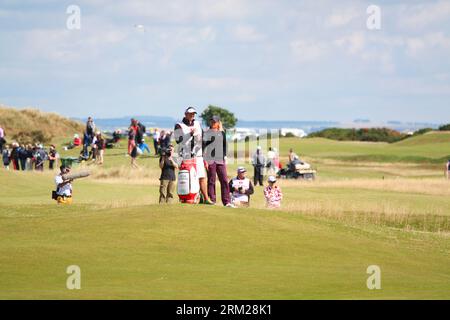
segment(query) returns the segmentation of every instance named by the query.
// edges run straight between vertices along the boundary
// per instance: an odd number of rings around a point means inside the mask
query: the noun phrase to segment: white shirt
[[[72,185],[69,183],[68,183],[61,187],[58,187],[58,185],[64,182],[64,181],[61,175],[57,175],[55,178],[55,182],[57,191],[57,194],[63,196],[71,196],[72,192]]]
[[[232,192],[233,198],[235,201],[244,202],[249,202],[249,198],[247,194],[242,194],[238,192],[234,191],[234,188],[243,188],[244,192],[250,188],[250,181],[248,178],[242,179],[234,178],[232,181],[232,188],[233,188]]]

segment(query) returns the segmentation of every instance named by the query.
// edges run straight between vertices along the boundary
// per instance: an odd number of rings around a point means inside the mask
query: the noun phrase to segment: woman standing
[[[138,166],[136,162],[137,154],[137,147],[136,140],[137,132],[138,128],[136,120],[132,119],[131,124],[128,130],[128,154],[130,155],[131,159],[131,166],[134,168],[138,168]]]
[[[221,194],[222,202],[224,206],[232,207],[226,165],[227,147],[226,135],[219,117],[214,115],[210,121],[210,125],[208,130],[204,132],[203,142],[204,152],[204,158],[208,165],[208,170],[207,174],[208,178],[208,195],[213,203],[216,203],[216,176],[218,176],[221,187]]]

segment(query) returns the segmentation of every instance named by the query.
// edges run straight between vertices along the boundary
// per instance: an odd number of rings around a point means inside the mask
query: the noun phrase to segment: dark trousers
[[[255,186],[259,184],[258,183],[262,186],[263,186],[263,166],[254,166],[254,184]]]
[[[221,188],[221,196],[223,205],[227,205],[227,204],[231,203],[230,193],[228,181],[226,164],[218,163],[214,162],[208,165],[208,196],[212,202],[216,202],[216,174],[218,177],[220,182]]]
[[[27,159],[25,158],[26,159],[21,158],[20,161],[21,170],[24,171],[26,170],[26,163]]]

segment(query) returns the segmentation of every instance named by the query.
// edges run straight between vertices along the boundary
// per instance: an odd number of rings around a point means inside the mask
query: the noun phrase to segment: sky
[[[169,1],[151,0],[72,0],[68,1],[32,0],[0,0],[0,104],[17,107],[33,107],[75,117],[91,116],[106,118],[134,115],[153,115],[180,118],[186,106],[194,106],[201,110],[210,104],[228,108],[241,120],[298,120],[351,121],[355,119],[390,120],[443,123],[450,122],[450,1],[418,1],[410,0],[370,1],[342,0],[338,1],[266,0],[173,0]],[[376,5],[380,10],[379,20],[372,9],[367,12],[369,5]],[[67,9],[74,4],[80,9],[79,19],[75,12]],[[381,22],[374,30],[374,22]]]

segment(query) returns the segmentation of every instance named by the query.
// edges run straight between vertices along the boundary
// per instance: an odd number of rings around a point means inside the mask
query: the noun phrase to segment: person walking
[[[215,203],[210,201],[207,188],[207,177],[206,170],[208,169],[203,157],[203,132],[200,123],[195,119],[197,112],[194,107],[188,107],[185,111],[185,115],[182,121],[176,124],[174,134],[175,140],[179,147],[179,153],[183,160],[196,159],[196,163],[197,175],[199,179],[200,188],[203,199],[203,203],[211,205]]]
[[[257,186],[259,182],[259,186],[263,186],[264,173],[264,169],[266,161],[264,156],[262,150],[261,146],[258,146],[256,152],[253,156],[252,161],[252,163],[254,167],[254,185]]]
[[[170,144],[167,149],[162,151],[161,156],[159,161],[159,165],[161,169],[160,184],[160,191],[159,204],[168,203],[172,203],[174,199],[175,189],[175,184],[176,178],[175,171],[178,167],[177,163],[173,160],[174,146]]]
[[[208,170],[207,174],[208,180],[208,195],[213,203],[216,203],[216,176],[218,176],[221,187],[221,198],[223,206],[232,207],[227,171],[227,166],[226,162],[227,154],[227,148],[226,133],[218,116],[213,116],[210,122],[210,125],[208,130],[204,132],[204,149],[203,151],[205,160],[208,165]]]
[[[268,185],[264,190],[264,195],[266,200],[266,204],[267,208],[274,209],[280,208],[281,206],[281,201],[283,198],[282,190],[281,189],[276,183],[277,182],[275,176],[269,176],[268,181]]]

